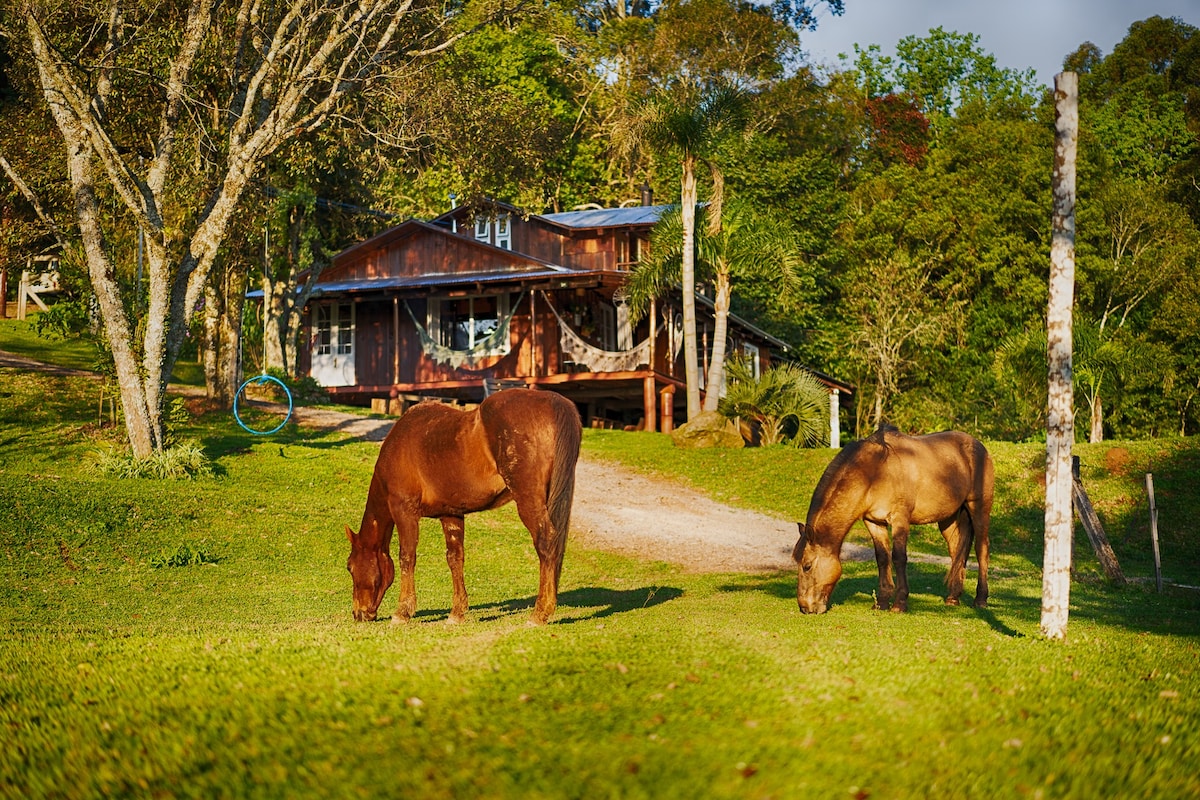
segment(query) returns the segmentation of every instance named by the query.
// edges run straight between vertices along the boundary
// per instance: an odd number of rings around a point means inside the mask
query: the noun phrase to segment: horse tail
[[[561,569],[561,555],[565,550],[573,503],[576,469],[581,447],[582,427],[578,412],[571,402],[554,402],[554,428],[556,433],[552,467],[547,500],[547,509],[550,523],[553,529],[553,548],[559,556],[557,560]]]

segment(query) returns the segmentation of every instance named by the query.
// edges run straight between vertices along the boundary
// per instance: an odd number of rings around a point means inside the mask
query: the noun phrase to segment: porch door
[[[312,356],[312,377],[323,387],[355,385],[356,381],[354,344],[355,338],[355,306],[350,303],[316,303],[315,318],[316,341]]]

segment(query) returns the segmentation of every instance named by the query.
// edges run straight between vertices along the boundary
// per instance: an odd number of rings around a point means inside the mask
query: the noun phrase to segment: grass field
[[[944,608],[939,567],[913,564],[910,614],[871,612],[874,565],[849,564],[827,615],[806,618],[796,611],[794,573],[700,575],[569,545],[556,621],[541,628],[526,625],[536,586],[536,557],[512,507],[467,518],[467,583],[473,605],[465,625],[447,626],[450,590],[437,523],[424,528],[417,571],[419,616],[408,626],[352,622],[343,524],[357,525],[378,446],[292,427],[268,438],[247,435],[226,415],[201,416],[188,431],[215,461],[215,477],[186,481],[113,480],[95,473],[96,453],[121,442],[121,432],[97,427],[94,388],[85,379],[0,373],[0,797],[580,797],[1060,798],[1200,796],[1200,592],[1176,587],[1154,593],[1143,479],[1148,467],[1154,474],[1167,579],[1200,585],[1200,441],[1190,440],[1081,446],[1084,479],[1132,584],[1118,589],[1104,582],[1081,534],[1067,643],[1039,639],[1042,446],[989,443],[998,469],[991,608]],[[800,519],[830,452],[781,449],[686,452],[651,434],[586,431],[585,450],[693,485],[728,503]],[[914,537],[914,547],[937,553],[941,541],[933,527]]]

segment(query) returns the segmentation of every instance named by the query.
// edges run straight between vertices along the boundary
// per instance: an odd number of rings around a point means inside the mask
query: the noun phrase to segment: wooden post
[[[661,414],[660,430],[662,433],[669,434],[674,430],[673,418],[674,388],[673,384],[667,384],[661,391],[660,415]]]
[[[1076,511],[1092,545],[1093,549],[1109,580],[1118,585],[1125,585],[1126,579],[1107,538],[1101,523],[1080,480],[1079,457],[1072,457],[1072,494]]]
[[[1071,452],[1074,439],[1072,349],[1072,316],[1075,266],[1074,245],[1075,168],[1078,134],[1078,76],[1073,72],[1063,72],[1055,77],[1055,118],[1056,138],[1054,168],[1052,179],[1053,201],[1051,255],[1047,324],[1048,390],[1045,521],[1042,605],[1040,627],[1042,635],[1051,640],[1065,640],[1069,609],[1072,518],[1072,497]]]
[[[7,301],[6,297],[7,289],[7,269],[0,268],[0,319],[7,319]]]
[[[657,400],[655,388],[655,380],[652,373],[643,379],[643,430],[649,432],[654,432],[656,429],[656,424]]]
[[[21,273],[17,298],[17,320],[26,320],[27,304],[27,294],[29,282],[29,272],[26,270]]]
[[[531,378],[537,378],[537,354],[538,334],[536,322],[536,305],[535,300],[536,294],[536,290],[530,288],[530,341],[531,345],[529,374]]]
[[[1157,510],[1155,500],[1152,473],[1147,473],[1145,479],[1147,492],[1149,501],[1151,532],[1154,560],[1156,585],[1158,593],[1162,593],[1163,582],[1162,577],[1157,525]]]
[[[399,384],[400,356],[400,325],[399,298],[395,296],[393,298],[393,384]]]

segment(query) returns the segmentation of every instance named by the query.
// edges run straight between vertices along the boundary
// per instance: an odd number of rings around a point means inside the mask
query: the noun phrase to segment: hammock
[[[605,350],[595,347],[576,334],[557,311],[547,295],[543,293],[544,299],[558,321],[560,330],[560,346],[567,360],[584,365],[592,372],[609,372],[634,371],[641,364],[649,364],[651,339],[647,338],[631,349],[616,351]]]
[[[479,366],[484,359],[509,354],[511,347],[509,333],[511,320],[524,295],[523,291],[505,317],[498,321],[497,327],[468,350],[455,350],[441,344],[433,338],[413,313],[406,300],[404,305],[417,330],[423,351],[439,365],[448,365],[453,369],[467,368],[473,369]]]

